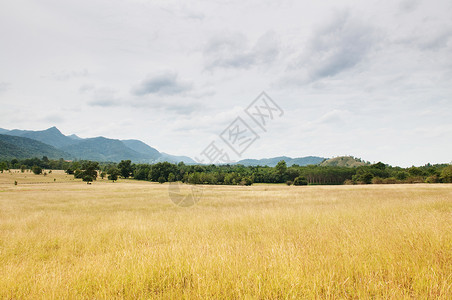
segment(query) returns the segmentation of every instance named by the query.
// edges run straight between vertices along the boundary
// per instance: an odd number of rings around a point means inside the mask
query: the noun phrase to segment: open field
[[[188,208],[177,207],[168,198],[168,185],[126,180],[113,183],[105,180],[87,185],[57,170],[46,176],[6,172],[0,175],[0,298],[257,298],[452,298],[452,184],[341,186],[310,186],[260,185],[248,187],[238,186],[205,186],[202,200],[195,206]]]

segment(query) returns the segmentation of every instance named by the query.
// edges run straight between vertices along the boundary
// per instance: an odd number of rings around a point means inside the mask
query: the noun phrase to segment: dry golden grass
[[[206,186],[202,200],[193,208],[176,207],[168,198],[167,185],[125,180],[114,183],[102,181],[87,185],[56,171],[46,177],[49,183],[42,183],[44,176],[16,173],[0,173],[0,298],[303,298],[452,298],[452,185],[305,186],[261,185],[248,187],[232,186]]]

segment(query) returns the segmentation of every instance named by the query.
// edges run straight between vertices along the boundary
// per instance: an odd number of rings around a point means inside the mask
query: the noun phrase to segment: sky
[[[0,128],[40,130],[55,126],[65,134],[76,134],[83,138],[99,136],[118,139],[139,139],[165,153],[198,157],[212,141],[234,160],[280,156],[302,157],[309,155],[327,157],[350,155],[372,162],[382,162],[399,166],[423,165],[427,163],[449,163],[452,159],[452,0],[352,1],[243,1],[214,0],[209,1],[85,0],[0,1]],[[238,116],[260,137],[239,155],[233,153],[219,136]],[[264,131],[244,111],[264,91],[282,111],[269,118]]]

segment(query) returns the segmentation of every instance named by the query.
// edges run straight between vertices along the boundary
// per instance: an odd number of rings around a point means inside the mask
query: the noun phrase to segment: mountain
[[[74,134],[67,136],[63,134],[54,126],[45,130],[37,131],[23,130],[13,129],[15,130],[0,129],[0,134],[30,139],[42,143],[33,145],[17,140],[15,144],[4,140],[0,146],[0,157],[13,157],[22,158],[47,156],[50,158],[69,158],[73,159],[118,162],[122,160],[130,160],[135,163],[146,163],[169,162],[174,163],[183,162],[186,164],[197,164],[194,160],[187,156],[177,156],[161,152],[154,148],[139,140],[133,139],[121,140],[102,137],[90,138],[81,138]],[[279,161],[284,160],[288,166],[297,165],[302,166],[320,164],[326,159],[321,157],[311,156],[296,158],[282,156],[262,159],[245,159],[235,163],[247,166],[257,166],[257,165],[274,167]]]
[[[74,140],[79,140],[83,139],[74,134],[72,134],[68,136],[70,138]]]
[[[337,157],[329,159],[325,161],[320,164],[322,166],[330,166],[349,167],[356,167],[370,164],[370,163],[362,161],[361,159],[350,156],[340,156],[342,157]]]
[[[162,162],[166,161],[171,163],[175,163],[182,162],[185,164],[198,164],[194,160],[187,156],[178,156],[167,154],[162,152],[161,155],[162,156],[158,158],[156,162]]]
[[[191,158],[183,156],[175,156],[164,153],[160,153],[157,149],[153,148],[139,140],[119,140],[102,137],[83,139],[74,134],[67,136],[63,134],[54,126],[45,130],[38,131],[22,130],[15,129],[9,130],[0,128],[0,133],[11,136],[24,137],[32,139],[41,142],[58,149],[76,159],[80,159],[117,162],[129,159],[137,163],[151,163],[167,161],[174,163],[182,161],[189,164],[195,163]],[[8,150],[9,155],[15,151],[19,153],[23,150],[27,153],[34,153],[33,156],[41,156],[45,155],[38,152],[30,152],[25,149],[15,148],[2,144],[0,150],[2,155],[4,151],[3,148]]]
[[[83,139],[74,144],[63,147],[61,149],[70,153],[77,159],[82,159],[100,161],[105,161],[118,162],[122,160],[131,160],[134,162],[149,162],[153,160],[150,157],[146,155],[133,150],[126,146],[122,141],[114,139],[110,139],[102,137]]]
[[[52,127],[45,130],[40,131],[18,130],[17,129],[8,131],[5,134],[16,136],[24,137],[36,140],[55,147],[60,148],[70,145],[76,142],[73,138],[63,135],[56,127]]]
[[[133,139],[129,140],[121,140],[122,143],[127,147],[137,152],[145,155],[151,159],[155,160],[162,156],[162,155],[159,151],[154,148],[150,147],[150,146],[139,140],[136,140]]]
[[[51,159],[56,159],[63,158],[67,159],[72,158],[70,154],[47,144],[28,138],[10,135],[0,134],[0,159],[10,159],[14,158],[21,159],[46,156]]]
[[[297,165],[302,166],[319,164],[326,159],[322,157],[311,156],[296,158],[292,158],[284,156],[280,156],[282,157],[277,157],[261,159],[246,159],[238,161],[237,164],[241,164],[247,166],[267,166],[274,167],[279,161],[284,160],[288,166]]]

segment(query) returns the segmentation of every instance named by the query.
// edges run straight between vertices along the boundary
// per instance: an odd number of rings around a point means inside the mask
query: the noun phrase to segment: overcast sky
[[[259,158],[285,155],[295,157],[311,155],[326,157],[352,155],[374,162],[378,161],[403,166],[452,161],[452,0],[374,1],[228,1],[68,0],[15,0],[0,2],[0,82],[1,128],[42,130],[55,125],[65,134],[76,134],[82,137],[104,136],[121,139],[140,139],[161,151],[177,155],[197,156],[212,141],[225,148],[218,136],[238,115],[254,129],[260,138],[243,153],[241,158]],[[243,111],[263,90],[284,110],[284,115],[269,122],[265,132],[254,126]]]

